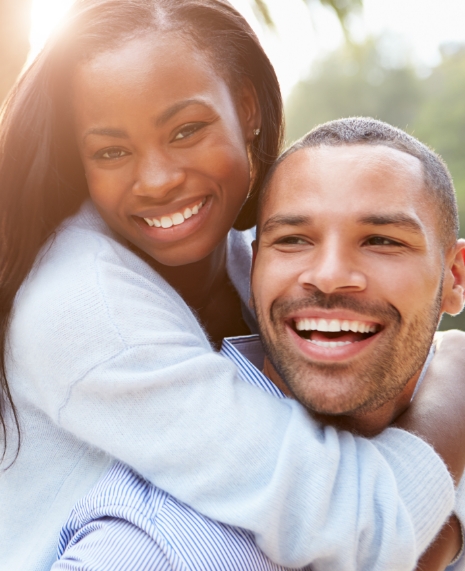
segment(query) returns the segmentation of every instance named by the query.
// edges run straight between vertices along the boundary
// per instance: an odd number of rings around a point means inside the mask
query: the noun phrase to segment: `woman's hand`
[[[436,351],[423,382],[410,407],[396,420],[395,425],[416,434],[429,443],[443,459],[450,471],[456,485],[461,479],[465,465],[465,403],[465,333],[455,330],[436,334]],[[448,566],[462,547],[462,534],[458,520],[454,514],[444,526],[437,538],[423,555],[418,564],[417,571],[442,571]]]

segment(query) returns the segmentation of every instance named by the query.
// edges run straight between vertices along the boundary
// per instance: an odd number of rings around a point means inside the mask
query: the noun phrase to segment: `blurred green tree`
[[[465,45],[451,45],[442,47],[442,63],[435,68],[430,77],[423,81],[424,99],[413,124],[416,136],[427,143],[443,156],[453,174],[457,192],[459,197],[464,221],[465,221]]]
[[[315,65],[308,78],[297,85],[286,103],[287,139],[292,142],[320,123],[341,117],[361,115],[374,117],[390,123],[411,133],[436,150],[447,162],[453,176],[457,192],[462,229],[461,236],[465,234],[465,45],[449,45],[442,48],[442,60],[427,77],[419,77],[401,45],[395,38],[383,37],[376,39],[371,38],[359,45],[345,45]],[[454,327],[465,330],[465,312],[456,318],[445,316],[441,324],[442,329]]]
[[[465,46],[457,44],[452,44],[442,47],[442,62],[433,71],[430,77],[422,82],[425,94],[423,103],[418,112],[413,125],[415,135],[433,148],[444,158],[450,169],[457,193],[461,223],[461,236],[465,236]],[[457,317],[444,316],[441,328],[446,329],[454,327],[465,330],[465,311]]]
[[[393,57],[389,45],[394,43],[393,38],[386,37],[377,39],[371,38],[361,44],[346,44],[323,60],[317,63],[308,78],[297,85],[288,100],[286,105],[287,137],[289,141],[294,141],[317,124],[340,117],[363,115],[377,118],[404,129],[411,124],[425,96],[424,91],[413,66],[399,54],[397,58]]]
[[[318,3],[331,9],[335,12],[346,35],[346,38],[349,38],[349,32],[348,23],[353,13],[359,11],[363,6],[363,0],[303,0],[306,4],[310,6],[315,3]],[[268,0],[253,0],[253,4],[257,12],[268,27],[274,28],[274,22],[271,16],[267,1]]]

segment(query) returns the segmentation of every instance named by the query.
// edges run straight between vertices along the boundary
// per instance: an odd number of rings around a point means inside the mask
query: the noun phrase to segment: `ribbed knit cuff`
[[[454,507],[455,493],[452,479],[443,461],[427,443],[412,434],[398,428],[389,428],[381,434],[373,439],[373,442],[388,461],[396,476],[400,494],[412,518],[417,541],[418,553],[423,552],[438,532]]]

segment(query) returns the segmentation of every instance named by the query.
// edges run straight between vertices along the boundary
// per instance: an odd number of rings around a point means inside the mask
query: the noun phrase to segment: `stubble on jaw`
[[[390,304],[360,301],[349,295],[332,294],[327,295],[317,290],[298,300],[278,299],[272,304],[266,321],[253,297],[252,302],[256,312],[264,350],[273,367],[295,397],[311,412],[327,415],[360,415],[374,411],[396,398],[415,374],[420,370],[426,359],[439,321],[442,293],[442,280],[438,293],[431,305],[406,323],[396,308]],[[353,364],[311,362],[295,352],[285,330],[284,319],[288,314],[305,308],[322,309],[341,309],[352,310],[378,319],[384,326],[382,342],[368,360],[355,360]],[[347,393],[347,383],[354,389]]]

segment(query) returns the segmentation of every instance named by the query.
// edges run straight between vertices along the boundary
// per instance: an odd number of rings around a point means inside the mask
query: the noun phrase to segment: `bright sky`
[[[276,69],[285,97],[289,94],[294,84],[306,73],[314,59],[337,47],[342,42],[342,34],[335,17],[330,11],[312,3],[310,12],[302,0],[268,0],[271,13],[277,27],[277,33],[264,30],[251,9],[251,0],[230,0],[249,21],[259,36]],[[419,63],[432,66],[439,60],[438,47],[441,43],[453,41],[465,42],[465,0],[364,0],[365,7],[362,16],[354,21],[354,36],[361,39],[367,34],[376,34],[386,30],[398,34],[411,48]],[[32,53],[37,54],[50,32],[74,0],[33,0],[31,43]]]

